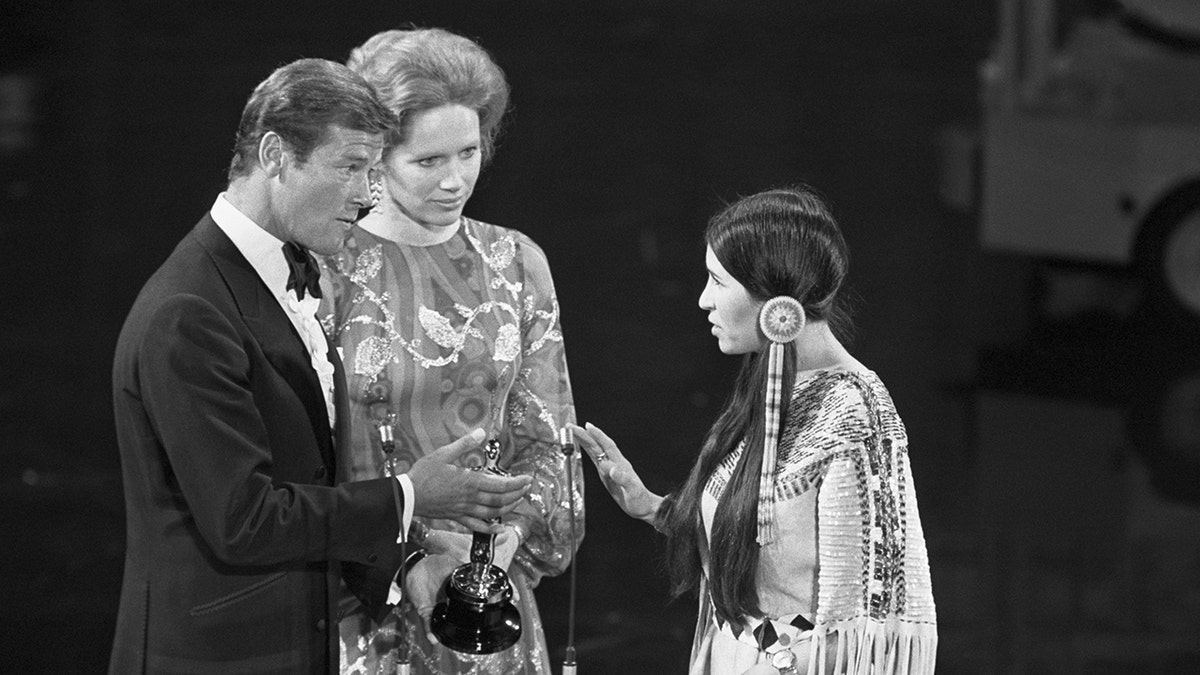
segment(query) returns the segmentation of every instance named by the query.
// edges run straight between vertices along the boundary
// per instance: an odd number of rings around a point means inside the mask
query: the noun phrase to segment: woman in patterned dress
[[[453,569],[470,560],[471,533],[451,521],[414,522],[409,538],[428,554],[408,570],[408,601],[378,624],[347,594],[340,624],[342,674],[395,672],[399,649],[410,648],[413,673],[550,673],[549,660],[533,590],[542,576],[560,573],[572,558],[566,465],[557,442],[557,431],[575,418],[553,283],[545,254],[530,238],[515,230],[480,222],[462,215],[483,163],[488,159],[508,98],[508,82],[487,53],[472,41],[440,29],[390,30],[374,36],[353,51],[347,64],[373,84],[401,122],[389,138],[372,186],[377,205],[350,232],[344,252],[325,261],[332,282],[325,327],[341,347],[349,381],[353,444],[341,457],[343,480],[360,480],[406,471],[417,458],[478,427],[502,443],[501,468],[534,477],[533,487],[518,508],[503,518],[504,532],[496,537],[494,564],[509,572],[524,630],[518,644],[495,655],[467,656],[440,646],[428,631],[428,619],[443,581]],[[396,440],[394,453],[382,449],[379,425],[390,423]],[[582,524],[582,494],[577,494],[575,520]]]
[[[572,427],[613,497],[629,515],[648,522],[665,534],[674,594],[698,591],[700,608],[691,661],[691,674],[787,673],[932,674],[936,649],[936,622],[925,547],[908,460],[905,429],[881,380],[848,352],[837,336],[845,319],[839,294],[849,262],[844,241],[827,207],[812,190],[802,187],[764,192],[740,200],[716,215],[706,229],[708,282],[699,300],[723,354],[745,354],[735,389],[710,432],[684,485],[665,498],[649,492],[612,440],[594,425]]]

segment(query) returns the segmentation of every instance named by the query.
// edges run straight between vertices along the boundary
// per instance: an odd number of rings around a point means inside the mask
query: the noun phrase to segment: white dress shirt
[[[327,355],[327,340],[315,314],[321,300],[308,295],[303,301],[298,299],[296,293],[286,288],[290,270],[282,249],[284,243],[256,224],[232,205],[223,193],[216,198],[210,212],[213,220],[231,240],[255,270],[288,317],[308,351],[311,364],[319,379],[331,428],[336,423],[334,399],[334,368]]]
[[[308,294],[305,299],[299,300],[295,292],[286,288],[290,270],[282,249],[284,242],[273,236],[232,205],[222,192],[216,199],[209,213],[217,225],[230,239],[254,269],[285,313],[305,345],[310,357],[310,362],[319,379],[331,429],[337,420],[334,399],[334,368],[327,355],[327,339],[315,315],[321,300]],[[396,476],[404,495],[402,522],[397,542],[404,540],[413,516],[414,494],[411,480],[406,474]]]

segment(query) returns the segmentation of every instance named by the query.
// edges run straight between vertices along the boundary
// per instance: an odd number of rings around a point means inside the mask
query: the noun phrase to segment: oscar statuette
[[[474,532],[470,555],[471,562],[456,568],[446,580],[444,590],[446,598],[435,606],[431,619],[431,629],[441,643],[451,649],[468,654],[492,654],[511,647],[520,637],[522,629],[520,615],[512,603],[513,590],[506,572],[493,564],[495,534]],[[481,469],[499,475],[509,475],[496,465],[500,454],[500,441],[491,438],[485,446],[487,465]]]

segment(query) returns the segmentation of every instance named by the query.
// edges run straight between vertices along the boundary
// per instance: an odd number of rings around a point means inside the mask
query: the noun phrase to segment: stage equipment
[[[574,485],[574,468],[573,457],[576,450],[572,431],[568,428],[563,428],[559,430],[560,448],[565,458],[567,479],[567,485],[570,514],[571,549],[574,556],[578,556],[577,541],[576,518],[577,510],[575,500],[576,493]],[[567,643],[562,671],[562,675],[576,675],[576,653],[574,642],[576,590],[576,561],[573,557],[570,569],[568,626]]]
[[[396,446],[394,436],[394,415],[389,412],[378,425],[378,431],[380,436],[381,446],[385,456],[385,472],[388,476],[395,477],[395,452]],[[411,675],[410,658],[411,647],[408,637],[407,624],[402,602],[394,609],[398,619],[397,628],[401,643],[396,665],[396,675]],[[405,584],[408,565],[407,536],[400,538],[402,564],[400,568],[396,582],[401,590],[402,598],[407,592]]]

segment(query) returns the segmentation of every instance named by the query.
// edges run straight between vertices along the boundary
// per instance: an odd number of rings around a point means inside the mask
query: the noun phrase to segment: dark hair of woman
[[[707,435],[699,457],[682,487],[667,497],[660,510],[660,526],[668,537],[666,561],[674,597],[698,588],[702,572],[698,544],[705,539],[699,504],[708,479],[720,462],[744,440],[746,445],[717,506],[712,527],[709,590],[718,616],[727,621],[740,621],[740,616],[760,616],[756,579],[759,551],[756,541],[756,512],[765,428],[766,350],[746,354],[730,397]],[[784,294],[801,301],[808,321],[827,321],[836,334],[843,334],[850,321],[839,294],[848,270],[848,253],[843,237],[825,202],[809,187],[800,186],[764,192],[735,202],[712,217],[704,237],[723,267],[759,302]],[[785,351],[783,382],[793,383],[798,369],[793,348]],[[787,423],[786,405],[780,420],[780,433]]]

